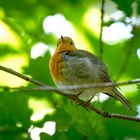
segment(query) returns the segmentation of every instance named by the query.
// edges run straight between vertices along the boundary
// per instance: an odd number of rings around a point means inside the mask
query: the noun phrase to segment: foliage
[[[127,140],[132,138],[136,139],[140,139],[140,132],[139,134],[140,127],[139,123],[114,119],[106,119],[91,111],[86,110],[65,98],[52,92],[31,92],[9,91],[5,88],[0,90],[0,140],[27,140],[31,139],[29,132],[30,126],[42,128],[47,121],[52,121],[56,122],[56,130],[55,134],[51,136],[44,132],[40,132],[40,140],[68,140],[75,139],[80,140],[84,139],[89,140],[106,140],[110,139],[119,140],[123,139]],[[45,17],[59,13],[63,14],[67,20],[71,22],[77,32],[77,36],[80,36],[77,41],[78,42],[82,41],[85,42],[87,49],[99,55],[99,35],[97,35],[83,23],[83,19],[87,11],[91,8],[95,8],[100,10],[101,1],[86,0],[86,2],[82,0],[11,0],[0,0],[0,22],[4,23],[8,28],[13,37],[9,42],[9,38],[4,42],[0,40],[0,59],[1,63],[16,70],[18,70],[24,74],[28,75],[35,79],[50,85],[54,86],[50,75],[48,66],[51,55],[49,50],[43,55],[35,59],[31,58],[31,52],[34,44],[40,42],[52,46],[51,49],[55,46],[57,38],[55,34],[51,33],[46,34],[43,28],[43,22]],[[131,34],[134,36],[130,38],[122,40],[116,43],[112,44],[105,42],[103,46],[104,47],[103,58],[108,66],[111,77],[115,80],[116,76],[120,73],[118,80],[123,81],[140,77],[140,60],[137,54],[138,48],[139,50],[140,27],[133,25]],[[137,18],[140,13],[140,2],[129,0],[127,2],[124,0],[112,0],[111,4],[106,0],[105,5],[106,3],[105,16],[109,16],[109,20],[104,23],[108,27],[113,24],[120,22],[126,25],[132,25],[126,19],[130,19],[133,23],[133,17]],[[110,98],[102,102],[94,102],[94,105],[101,109],[109,112],[113,112],[137,116],[138,112],[137,107],[140,103],[139,92],[140,94],[140,87],[138,84],[138,89],[133,86],[126,86],[122,88],[122,92],[125,92],[126,97],[131,102],[133,110],[129,112],[127,109],[117,102]],[[1,85],[12,86],[12,82],[17,84],[13,86],[22,86],[30,87],[35,86],[30,83],[18,82],[16,77],[11,77],[9,82],[7,79],[8,75],[3,78],[4,73],[0,72],[1,78]],[[45,112],[44,116],[36,121],[30,118],[37,112],[41,114],[42,106],[47,110],[52,109],[52,113]],[[116,20],[111,19],[111,14],[116,12],[119,10],[125,14]],[[19,58],[18,65],[15,60],[15,56]],[[125,64],[124,71],[120,72],[123,66]],[[137,10],[131,6],[136,4]],[[113,8],[114,2],[118,9]],[[30,104],[33,99],[36,104]],[[110,12],[108,6],[112,7]],[[133,14],[135,10],[137,13]],[[89,24],[87,20],[87,24]]]

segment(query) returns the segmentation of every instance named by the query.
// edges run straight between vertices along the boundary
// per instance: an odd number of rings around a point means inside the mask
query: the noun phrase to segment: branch
[[[56,88],[54,88],[38,81],[32,79],[28,77],[13,70],[2,66],[0,64],[0,70],[4,71],[16,76],[20,77],[20,78],[30,82],[37,85],[45,86],[48,89],[46,90],[50,90],[62,95],[67,97],[76,102],[84,108],[91,110],[102,116],[106,118],[115,118],[120,119],[133,121],[138,122],[140,122],[140,118],[137,118],[125,115],[112,113],[105,112],[101,110],[98,109],[92,105],[86,102],[85,102],[78,98],[77,97],[76,95],[67,94],[61,90]],[[139,83],[140,81],[140,79],[136,80],[132,80],[127,82],[123,82],[122,85],[124,84],[127,85],[125,84]],[[25,91],[27,89],[29,90],[29,88],[24,88],[23,89]],[[38,90],[34,90],[36,89],[34,88],[31,89],[36,91]],[[19,88],[21,89],[23,88]]]
[[[48,86],[43,86],[32,88],[26,88],[23,90],[30,90],[37,91],[35,90],[40,91],[44,91],[48,90],[51,91],[55,91],[60,90],[61,92],[65,90],[71,90],[84,89],[95,88],[106,87],[121,86],[125,86],[127,85],[140,83],[140,79],[134,79],[136,80],[131,80],[129,81],[117,83],[115,84],[111,82],[104,83],[100,83],[85,85],[77,85],[63,86],[57,88]]]
[[[100,31],[100,36],[99,40],[100,46],[100,57],[102,60],[103,55],[102,57],[103,53],[103,48],[102,35],[103,31],[104,19],[103,21],[104,17],[104,6],[105,0],[102,0],[101,11],[101,18]]]
[[[78,98],[74,99],[79,103],[79,105],[83,106],[85,108],[92,110],[98,114],[106,118],[115,118],[120,119],[133,121],[138,122],[140,123],[140,118],[137,118],[125,115],[120,114],[110,113],[100,110],[96,108],[92,105],[88,104],[88,103],[83,101]]]
[[[54,91],[58,92],[59,89],[59,92],[63,92],[65,90],[70,90],[85,89],[90,89],[94,88],[107,87],[122,86],[130,85],[135,84],[136,84],[140,83],[140,78],[137,79],[131,80],[123,82],[115,83],[110,82],[102,83],[89,84],[85,85],[87,84],[81,85],[75,85],[63,86],[56,88],[57,87],[46,86],[45,84],[42,86],[32,88],[20,87],[22,88],[16,87],[10,87],[4,86],[0,87],[1,89],[10,90],[14,90],[18,89],[26,91]]]
[[[106,118],[115,118],[124,120],[128,120],[136,122],[139,122],[140,124],[140,118],[137,118],[121,114],[109,113],[98,109],[94,106],[78,98],[77,97],[76,95],[68,94],[67,94],[60,90],[56,88],[52,88],[44,90],[43,88],[43,90],[40,88],[36,89],[38,88],[17,88],[15,89],[20,89],[22,91],[47,91],[45,90],[49,91],[53,91],[61,95],[65,96],[74,101],[84,108],[87,109],[91,110],[97,113],[97,114],[102,116]]]
[[[16,76],[20,78],[25,80],[26,81],[30,82],[36,85],[42,86],[46,86],[47,85],[36,80],[32,80],[34,79],[28,77],[13,70],[9,68],[7,68],[3,66],[0,65],[0,70],[4,71],[11,74]]]

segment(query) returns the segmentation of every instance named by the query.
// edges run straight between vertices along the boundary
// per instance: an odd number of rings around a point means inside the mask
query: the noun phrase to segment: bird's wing
[[[107,68],[105,64],[100,58],[93,54],[84,50],[80,50],[72,52],[71,53],[71,54],[79,57],[84,57],[88,59],[91,63],[92,66],[95,66],[92,68],[97,67],[95,69],[99,70],[98,71],[98,81],[96,82],[102,83],[107,82],[111,82],[111,79],[108,74]],[[90,72],[93,73],[93,71]],[[90,69],[92,70],[94,69]]]
[[[96,56],[91,53],[88,52],[83,50],[76,50],[74,51],[64,52],[62,56],[62,60],[67,64],[67,69],[69,66],[69,71],[73,72],[72,76],[73,75],[76,74],[76,77],[82,78],[86,78],[89,83],[96,82],[100,82],[102,81],[98,81],[99,77],[100,77],[105,73],[101,71],[105,71],[107,74],[107,70],[105,64]],[[103,78],[106,79],[104,78],[109,79],[108,77]]]
[[[82,83],[83,85],[84,83],[84,79],[81,78],[85,78],[86,83],[88,80],[91,85],[92,81],[94,83],[99,83],[112,82],[111,78],[109,77],[108,72],[106,66],[102,60],[95,55],[93,55],[93,54],[83,50],[75,50],[77,51],[66,52],[63,54],[62,59],[65,61],[69,60],[69,65],[73,71],[77,73],[76,76]],[[113,87],[104,88],[103,87],[102,92],[120,101],[130,109],[131,108],[129,104],[129,103],[117,89],[114,85]],[[69,76],[72,77],[72,74]],[[87,63],[84,62],[87,61]],[[93,80],[94,78],[95,80],[95,81]]]

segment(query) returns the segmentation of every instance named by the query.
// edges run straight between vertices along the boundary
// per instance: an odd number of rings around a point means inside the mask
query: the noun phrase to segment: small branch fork
[[[65,96],[69,98],[77,103],[84,108],[91,110],[102,116],[106,118],[114,118],[126,120],[138,122],[140,123],[140,118],[137,118],[125,115],[112,113],[109,113],[98,109],[92,105],[88,103],[83,101],[76,96],[71,94],[67,94],[62,90],[67,89],[71,89],[88,88],[96,88],[102,86],[103,88],[103,86],[107,87],[116,85],[120,85],[120,86],[124,85],[140,83],[140,79],[134,80],[129,81],[115,84],[109,83],[102,84],[104,83],[98,84],[88,85],[78,86],[70,86],[59,88],[55,88],[43,83],[28,77],[13,70],[0,65],[0,70],[1,70],[16,76],[20,78],[30,82],[34,84],[39,86],[40,87],[32,88],[14,88],[6,87],[7,90],[13,90],[30,91],[45,91],[47,90],[55,92],[58,94]]]

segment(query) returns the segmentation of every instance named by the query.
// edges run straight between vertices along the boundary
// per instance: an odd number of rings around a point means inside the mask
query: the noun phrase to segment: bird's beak
[[[61,36],[61,40],[63,40],[64,39],[62,35]]]

